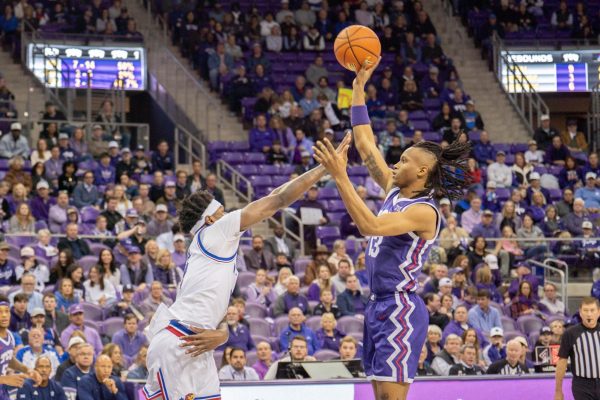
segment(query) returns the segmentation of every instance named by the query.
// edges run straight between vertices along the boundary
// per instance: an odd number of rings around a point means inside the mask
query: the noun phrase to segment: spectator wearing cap
[[[50,150],[50,159],[44,163],[45,171],[45,176],[47,180],[51,183],[53,187],[58,187],[58,178],[62,172],[62,168],[64,161],[60,157],[60,150],[58,146],[52,146]]]
[[[175,181],[171,180],[167,180],[164,186],[164,190],[163,195],[156,201],[156,205],[163,204],[167,206],[168,212],[171,217],[175,217],[177,214],[177,210],[181,201],[177,198],[176,191],[177,185]]]
[[[48,357],[51,363],[51,371],[50,376],[52,377],[55,375],[56,371],[60,364],[59,356],[52,346],[44,344],[44,332],[42,328],[32,328],[28,334],[28,345],[19,350],[16,355],[17,360],[25,365],[30,369],[34,367],[37,358],[43,356]],[[40,310],[43,316],[43,310],[39,309]]]
[[[497,238],[501,236],[500,231],[494,222],[494,212],[488,209],[483,211],[480,223],[474,226],[471,232],[471,236],[475,237],[480,236],[487,238]],[[492,247],[495,244],[492,242],[488,243],[488,247]]]
[[[180,234],[176,234],[173,238],[174,244],[174,250],[171,255],[172,255],[172,260],[175,264],[176,267],[182,270],[184,270],[187,259],[187,244],[184,235]]]
[[[16,267],[12,261],[8,258],[10,247],[7,242],[0,242],[0,288],[4,288],[16,284],[16,278],[15,269]]]
[[[539,149],[546,149],[550,146],[553,137],[559,135],[559,132],[555,128],[551,127],[550,115],[545,114],[540,117],[540,125],[534,133],[533,140],[535,140]],[[542,159],[537,162],[542,164]]]
[[[74,259],[79,259],[92,253],[86,241],[78,237],[79,227],[77,223],[69,223],[66,228],[66,237],[60,239],[57,245],[59,250],[69,249],[73,255]]]
[[[580,198],[576,198],[573,202],[573,208],[572,212],[568,213],[563,219],[563,226],[571,235],[576,236],[581,236],[583,233],[582,225],[584,221],[588,219],[588,214],[585,208],[585,201]]]
[[[546,203],[550,202],[551,198],[550,192],[545,188],[541,187],[541,177],[538,172],[534,171],[529,176],[529,186],[526,191],[526,200],[529,205],[531,205],[533,201],[532,202],[533,193],[537,192],[541,192],[544,197],[544,202]]]
[[[209,193],[213,195],[214,199],[221,203],[225,208],[225,199],[222,191],[217,185],[217,176],[212,173],[206,176],[206,189]]]
[[[508,342],[506,348],[506,354],[503,359],[493,362],[489,367],[486,373],[489,374],[512,375],[521,375],[528,372],[527,366],[521,362],[521,360],[525,350],[521,344],[516,338]]]
[[[61,191],[57,195],[56,203],[49,208],[49,217],[48,215],[49,228],[52,233],[62,233],[62,228],[67,221],[67,212],[69,205],[69,196],[67,192]]]
[[[546,282],[543,288],[544,294],[540,301],[540,305],[545,307],[546,311],[552,314],[557,315],[565,315],[565,304],[558,298],[557,293],[557,289],[556,285],[550,282]]]
[[[103,347],[101,339],[96,329],[88,327],[84,323],[85,319],[84,310],[81,304],[74,304],[69,307],[69,315],[70,325],[61,333],[61,342],[66,349],[74,331],[82,331],[85,337],[86,341],[92,345],[96,355],[101,353]]]
[[[151,285],[154,280],[152,268],[142,261],[142,256],[140,248],[136,246],[132,246],[127,249],[128,255],[128,261],[120,266],[121,282],[124,285],[131,284],[138,288],[136,290],[142,290],[146,287]]]
[[[127,147],[122,149],[120,154],[120,158],[115,167],[117,180],[124,174],[131,178],[136,172],[136,165],[133,160],[131,150]]]
[[[561,137],[563,143],[566,145],[570,152],[575,152],[584,151],[584,152],[588,150],[588,145],[587,141],[583,132],[578,131],[577,120],[571,118],[567,123],[567,130],[561,133],[560,137]]]
[[[482,352],[485,363],[489,365],[506,357],[506,347],[504,343],[504,336],[503,329],[499,327],[493,327],[490,331],[490,343],[484,347]]]
[[[111,164],[111,158],[109,153],[102,153],[100,156],[100,163],[94,172],[95,176],[95,184],[99,186],[105,186],[110,185],[115,183],[116,179],[116,173],[115,169]]]
[[[0,139],[0,158],[10,159],[18,155],[28,160],[30,153],[30,148],[27,139],[21,135],[22,125],[18,122],[13,122],[10,127],[10,134],[3,135]]]
[[[594,213],[600,211],[600,189],[596,187],[597,175],[593,172],[588,172],[585,176],[585,186],[580,188],[575,191],[575,197],[583,199],[585,207],[589,212]]]
[[[461,226],[470,234],[476,225],[482,222],[483,212],[481,209],[482,204],[482,200],[478,197],[473,197],[470,202],[470,208],[462,213],[461,218]]]
[[[94,173],[91,171],[86,171],[83,175],[83,180],[76,185],[72,194],[72,204],[76,207],[80,209],[87,206],[98,207],[101,200],[101,196],[96,185],[94,183]]]
[[[124,217],[117,210],[119,199],[115,197],[110,197],[106,202],[106,207],[104,211],[100,215],[104,216],[107,220],[107,230],[114,232],[116,226]]]
[[[72,366],[76,365],[76,360],[78,352],[80,345],[85,343],[85,341],[81,336],[73,335],[70,339],[67,348],[67,357],[58,367],[55,372],[55,377],[56,381],[61,381],[63,375],[66,370]]]
[[[158,281],[153,281],[150,286],[150,295],[139,305],[144,314],[148,314],[153,313],[158,309],[159,305],[164,303],[166,306],[170,306],[174,301],[163,293],[163,287],[162,283]]]
[[[169,232],[171,230],[174,223],[169,218],[168,209],[165,204],[158,204],[155,209],[154,216],[148,224],[147,229],[147,234],[150,236],[157,236],[163,233]]]
[[[41,293],[44,289],[45,285],[49,280],[49,268],[45,265],[39,264],[36,258],[35,252],[33,248],[29,246],[25,246],[20,251],[21,259],[22,263],[15,268],[15,273],[18,284],[20,283],[23,275],[28,273],[34,275],[36,278],[36,290]]]
[[[490,332],[493,327],[502,327],[502,324],[499,311],[495,308],[490,306],[491,299],[491,295],[489,291],[485,289],[480,289],[477,293],[477,304],[470,309],[468,313],[468,322],[470,326],[482,332]]]
[[[476,109],[475,104],[473,100],[470,99],[466,101],[466,109],[462,113],[464,124],[467,132],[474,130],[480,130],[484,129],[484,124],[480,113]]]
[[[119,149],[119,143],[116,141],[110,141],[108,147],[108,153],[110,157],[110,165],[116,168],[116,166],[121,159],[121,155]]]
[[[487,131],[482,131],[480,135],[480,141],[476,143],[473,149],[474,157],[480,164],[485,165],[489,165],[493,164],[495,159],[496,151],[491,143],[489,139],[489,135]]]
[[[564,166],[566,159],[570,154],[568,147],[563,143],[561,136],[557,135],[552,138],[551,145],[547,148],[545,158],[545,162],[553,165]]]
[[[140,248],[143,254],[143,250],[148,242],[147,231],[147,225],[143,219],[139,218],[139,215],[135,209],[128,209],[126,213],[125,219],[119,222],[116,229],[119,232],[117,238],[122,246],[128,247],[129,246],[134,246]]]
[[[512,171],[510,167],[505,164],[506,156],[504,151],[501,150],[496,153],[496,162],[490,164],[487,170],[487,177],[488,181],[494,181],[498,187],[505,188],[510,188],[512,185]]]
[[[105,140],[102,126],[98,124],[92,125],[92,133],[91,137],[88,142],[88,148],[89,152],[95,159],[99,159],[103,153],[108,153],[108,142]]]
[[[534,348],[537,347],[547,347],[551,345],[553,337],[552,330],[549,326],[543,326],[540,331],[538,339],[535,344]],[[534,361],[538,362],[541,360],[536,360]]]
[[[76,155],[75,151],[71,148],[70,143],[70,138],[68,133],[64,132],[60,132],[58,136],[58,145],[60,152],[60,156],[62,160],[67,161],[72,161],[75,159]]]
[[[62,170],[62,174],[58,178],[58,189],[62,191],[67,191],[68,194],[71,195],[74,189],[77,184],[77,178],[75,174],[77,170],[77,164],[72,160],[68,160],[63,163]]]
[[[595,268],[600,260],[600,241],[591,238],[595,236],[592,221],[583,221],[582,226],[583,233],[581,242],[576,242],[580,257],[575,267],[588,268]]]
[[[108,314],[112,317],[120,317],[125,318],[126,315],[131,314],[135,315],[139,322],[144,319],[143,313],[139,307],[133,304],[133,299],[135,291],[135,286],[128,284],[123,286],[122,293],[122,297],[117,303],[113,305]]]
[[[64,352],[63,348],[60,342],[60,338],[58,334],[54,328],[45,326],[46,322],[45,309],[38,307],[33,309],[31,313],[30,312],[31,318],[32,328],[40,328],[44,333],[44,344],[49,346],[55,350],[61,359]]]
[[[538,144],[535,139],[528,142],[528,150],[524,154],[525,162],[534,166],[539,165],[544,163],[545,153],[541,150],[538,149]],[[548,146],[543,147],[541,148],[545,148]]]
[[[50,208],[55,203],[55,199],[50,196],[50,188],[48,182],[44,180],[40,180],[36,185],[36,194],[29,202],[31,213],[36,220],[48,221]]]
[[[145,335],[138,330],[138,320],[135,315],[130,313],[125,315],[124,320],[124,328],[116,332],[112,337],[112,343],[118,344],[122,351],[124,357],[128,364],[133,362],[141,348],[148,345],[148,341]]]
[[[156,151],[152,153],[151,166],[153,172],[159,170],[169,175],[172,175],[174,170],[174,159],[172,151],[169,148],[169,143],[165,140],[161,140],[158,145]]]

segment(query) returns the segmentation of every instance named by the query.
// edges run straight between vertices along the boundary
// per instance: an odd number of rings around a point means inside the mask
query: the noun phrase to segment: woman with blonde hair
[[[319,342],[319,349],[326,349],[335,351],[339,351],[339,342],[347,335],[343,332],[342,332],[336,328],[337,322],[333,314],[331,313],[324,313],[321,318],[321,327],[316,333],[317,338]]]
[[[354,265],[353,261],[346,252],[346,245],[345,240],[338,239],[334,241],[333,246],[333,252],[327,261],[337,272],[337,266],[341,260],[346,260],[350,265],[352,273],[354,273]]]
[[[439,237],[439,244],[446,252],[448,258],[452,260],[459,256],[462,251],[461,246],[465,248],[470,236],[467,231],[458,225],[457,219],[452,215],[446,218],[446,226],[441,231]]]
[[[28,191],[25,186],[21,183],[17,183],[12,186],[11,194],[7,198],[9,205],[10,212],[13,214],[15,213],[18,205],[22,203],[28,203]]]
[[[138,353],[133,364],[129,367],[127,375],[127,379],[138,379],[143,380],[147,379],[148,375],[147,362],[147,358],[148,346],[142,346],[138,352]]]
[[[331,291],[335,297],[335,292],[331,278],[331,274],[328,266],[322,264],[318,269],[318,276],[316,280],[310,285],[308,290],[307,297],[309,301],[319,301],[321,292],[327,290]]]
[[[475,285],[478,290],[487,289],[490,293],[492,300],[501,303],[501,297],[500,297],[496,286],[494,282],[494,278],[489,265],[486,264],[478,268],[475,273]]]
[[[425,343],[428,352],[427,356],[427,360],[430,364],[432,362],[434,357],[442,350],[441,342],[442,336],[442,331],[440,327],[432,324],[428,326],[426,343]]]
[[[41,253],[42,257],[49,261],[58,255],[58,248],[51,244],[51,232],[47,229],[42,229],[38,231],[37,237],[38,241],[34,246],[34,250],[39,249],[38,253]]]
[[[260,268],[256,271],[255,281],[249,285],[246,291],[247,301],[250,302],[261,304],[268,307],[275,302],[276,298],[271,278],[267,276],[266,269]]]
[[[165,287],[172,287],[177,285],[181,280],[181,271],[175,264],[172,259],[171,253],[166,249],[160,249],[158,253],[157,258],[156,266],[153,268],[154,278],[156,281],[160,281]]]
[[[286,292],[287,288],[287,281],[290,276],[292,276],[292,270],[288,267],[284,267],[279,270],[277,281],[273,289],[277,296],[280,296]]]
[[[144,248],[145,252],[144,257],[143,255],[143,260],[147,265],[153,269],[153,270],[157,268],[158,257],[160,248],[159,249],[158,243],[154,240],[148,240]]]
[[[35,233],[35,218],[32,216],[30,208],[27,203],[23,202],[17,206],[17,211],[9,220],[8,233]]]
[[[510,226],[515,233],[521,227],[522,223],[521,218],[517,214],[515,204],[512,200],[507,200],[504,204],[501,211],[500,215],[496,218],[496,222],[498,229],[502,230],[506,225]]]
[[[24,160],[22,156],[17,155],[9,160],[9,169],[4,178],[4,179],[10,186],[14,186],[15,184],[19,183],[23,184],[28,193],[32,188],[32,182],[31,173],[24,171]]]
[[[119,345],[114,343],[110,343],[105,345],[101,353],[102,355],[106,355],[112,360],[113,367],[111,375],[116,376],[122,379],[125,377],[121,375],[127,371],[124,366],[123,360],[122,351]]]
[[[117,203],[116,211],[120,213],[124,218],[128,209],[132,208],[132,203],[127,197],[126,192],[126,188],[122,185],[119,184],[114,186],[113,193],[113,197],[118,198],[118,205]]]

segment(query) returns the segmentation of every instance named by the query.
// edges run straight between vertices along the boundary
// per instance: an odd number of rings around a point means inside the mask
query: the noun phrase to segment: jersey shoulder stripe
[[[201,235],[202,231],[197,234],[197,241],[201,252],[206,256],[214,261],[223,263],[227,263],[233,261],[237,255],[237,250],[232,256],[228,257],[220,257],[212,253],[206,249],[202,242]]]

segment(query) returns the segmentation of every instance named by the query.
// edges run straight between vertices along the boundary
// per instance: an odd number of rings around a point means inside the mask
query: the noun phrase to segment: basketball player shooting
[[[176,300],[168,309],[163,303],[159,306],[149,327],[148,334],[150,341],[147,357],[149,376],[143,392],[147,400],[191,400],[195,399],[212,400],[220,399],[219,381],[212,350],[227,340],[227,330],[217,328],[225,315],[237,277],[235,265],[241,234],[247,229],[293,203],[307,190],[326,174],[324,167],[318,166],[276,189],[267,196],[251,203],[242,209],[225,214],[223,206],[206,191],[198,191],[184,199],[179,210],[179,221],[183,230],[190,233],[192,237],[180,289]],[[348,134],[339,146],[339,150],[347,147],[352,137]]]
[[[455,199],[462,196],[462,190],[466,187],[465,166],[470,146],[456,141],[444,149],[432,142],[421,142],[409,148],[403,153],[399,162],[390,169],[376,146],[365,103],[365,85],[378,65],[366,62],[354,79],[351,115],[355,144],[371,176],[385,191],[387,196],[377,216],[373,215],[357,194],[346,172],[347,161],[343,154],[336,153],[327,139],[314,147],[315,159],[325,167],[335,181],[341,196],[351,217],[363,235],[370,238],[366,253],[366,260],[371,296],[365,311],[363,361],[367,378],[372,380],[376,400],[404,400],[416,373],[420,353],[425,342],[428,323],[428,313],[422,300],[416,293],[418,286],[417,279],[440,229],[440,215],[433,198],[445,197]]]

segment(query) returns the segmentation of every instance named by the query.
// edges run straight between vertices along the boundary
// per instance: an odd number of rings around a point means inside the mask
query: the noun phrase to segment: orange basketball
[[[343,67],[353,71],[358,71],[366,60],[370,60],[374,64],[380,56],[381,52],[381,44],[375,32],[367,27],[359,25],[352,25],[341,31],[336,38],[334,44],[334,52],[337,60]]]

